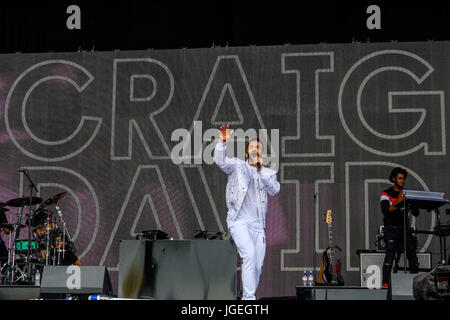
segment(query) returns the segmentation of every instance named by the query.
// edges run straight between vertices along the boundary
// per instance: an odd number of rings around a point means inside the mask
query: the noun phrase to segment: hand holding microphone
[[[254,151],[250,153],[252,160],[253,163],[255,163],[258,171],[261,171],[263,166],[263,160],[258,154],[256,151]]]

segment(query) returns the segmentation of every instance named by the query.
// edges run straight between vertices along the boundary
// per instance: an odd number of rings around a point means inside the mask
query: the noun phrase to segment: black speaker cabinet
[[[149,297],[160,300],[236,300],[236,292],[237,250],[232,240],[123,240],[120,242],[118,298],[134,298]]]
[[[59,298],[68,295],[77,296],[82,299],[86,298],[90,295],[97,294],[113,295],[111,283],[107,269],[105,266],[79,266],[71,265],[69,266],[44,266],[41,283],[41,288],[40,292],[42,298]]]

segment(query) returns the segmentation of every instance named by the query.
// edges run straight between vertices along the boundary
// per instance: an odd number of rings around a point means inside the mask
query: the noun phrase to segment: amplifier
[[[371,265],[377,265],[380,269],[380,273],[382,274],[383,263],[385,255],[384,251],[379,253],[370,252],[370,253],[359,253],[360,259],[360,263],[361,285],[362,287],[366,287],[366,282],[367,278],[372,274],[367,272],[367,267]],[[431,269],[432,264],[431,263],[431,255],[430,251],[425,253],[417,253],[418,260],[420,269]],[[399,261],[399,270],[398,272],[402,271],[403,272],[402,268],[404,267],[404,255],[402,254]]]

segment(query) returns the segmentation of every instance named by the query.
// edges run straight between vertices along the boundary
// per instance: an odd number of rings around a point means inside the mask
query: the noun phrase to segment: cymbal
[[[6,205],[9,206],[14,207],[18,207],[29,206],[30,204],[30,197],[22,197],[20,198],[12,199],[6,202]],[[36,197],[31,197],[31,205],[35,205],[40,203],[43,201],[42,198]]]
[[[67,193],[68,192],[61,192],[44,201],[41,205],[41,207],[45,207],[49,205],[55,204],[59,201],[63,200],[66,197]]]
[[[6,203],[2,202],[0,202],[0,207],[2,207],[6,206]]]
[[[6,208],[0,207],[0,213],[2,212],[6,212],[11,210],[7,208]]]
[[[11,230],[14,229],[15,224],[3,223],[4,224],[0,224],[0,228],[6,228]],[[18,226],[18,228],[22,228],[26,227],[26,226],[22,224]]]

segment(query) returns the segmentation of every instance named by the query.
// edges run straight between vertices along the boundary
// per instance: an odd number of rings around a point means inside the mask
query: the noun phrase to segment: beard
[[[400,189],[404,189],[405,185],[404,183],[401,185],[400,185],[397,183],[394,184]]]
[[[249,154],[252,159],[255,159],[258,155],[259,154],[255,151],[253,151]]]

